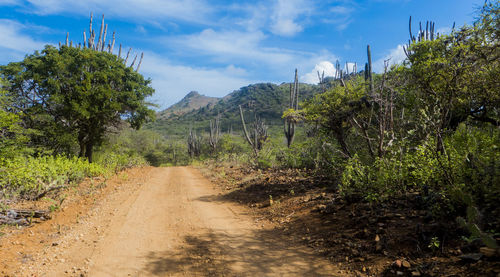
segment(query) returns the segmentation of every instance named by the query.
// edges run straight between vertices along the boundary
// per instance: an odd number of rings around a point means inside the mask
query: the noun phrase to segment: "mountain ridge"
[[[196,91],[191,91],[178,102],[172,105],[166,109],[158,112],[157,117],[160,119],[167,119],[173,116],[179,116],[190,112],[198,109],[205,106],[218,102],[221,98],[216,97],[212,97],[203,95]]]
[[[290,87],[290,83],[283,83],[279,84],[269,83],[257,83],[245,86],[233,91],[227,95],[205,105],[192,109],[181,109],[185,106],[194,107],[188,102],[199,97],[197,92],[190,92],[180,101],[169,108],[159,113],[158,120],[149,124],[147,128],[154,129],[162,133],[166,136],[177,135],[184,135],[191,128],[200,131],[208,131],[209,121],[218,116],[220,117],[222,130],[228,130],[236,128],[241,124],[238,106],[242,106],[247,123],[251,124],[257,117],[261,118],[267,125],[282,125],[283,121],[281,117],[283,113],[288,107]],[[302,83],[299,84],[299,102],[311,97],[316,94],[321,92],[321,86]]]

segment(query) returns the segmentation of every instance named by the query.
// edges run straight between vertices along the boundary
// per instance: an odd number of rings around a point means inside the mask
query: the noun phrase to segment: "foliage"
[[[106,156],[118,154],[118,155],[135,157],[140,156],[153,166],[172,165],[185,165],[189,163],[189,157],[187,153],[187,148],[185,142],[174,138],[167,138],[157,132],[150,130],[135,130],[127,126],[123,126],[120,130],[108,134],[103,145],[97,149],[96,158],[98,161],[103,156],[106,160]]]
[[[373,90],[368,89],[368,83],[359,76],[340,82],[335,80],[326,92],[316,95],[303,104],[303,115],[307,123],[318,128],[315,138],[333,149],[329,157],[337,162],[337,169],[340,173],[339,190],[344,197],[369,201],[379,201],[412,192],[417,192],[422,195],[424,204],[437,217],[464,215],[467,205],[461,195],[468,194],[483,216],[482,220],[488,229],[497,230],[500,211],[497,204],[500,200],[500,164],[499,97],[500,85],[498,81],[500,54],[498,45],[499,3],[486,3],[476,23],[435,39],[411,43],[408,49],[408,60],[402,65],[394,67],[374,76]],[[300,163],[298,157],[312,147],[314,139],[307,139],[298,150],[286,152],[280,159],[290,166]]]
[[[70,184],[75,184],[87,177],[106,176],[127,168],[146,164],[146,162],[141,156],[131,156],[123,154],[109,153],[106,155],[99,155],[95,163],[90,163],[86,160],[76,157],[68,158],[61,156],[44,156],[40,157],[20,156],[10,159],[0,158],[0,185],[1,195],[6,196],[19,196],[25,198],[31,198],[52,187]]]
[[[39,130],[39,135],[32,138],[32,142],[54,149],[58,152],[71,153],[71,147],[76,141],[79,145],[79,153],[92,161],[93,148],[103,142],[104,135],[109,127],[118,124],[125,118],[132,126],[137,128],[146,120],[152,116],[153,112],[149,110],[145,98],[155,92],[149,85],[151,80],[146,80],[131,68],[125,66],[122,60],[116,56],[109,53],[63,46],[59,49],[47,45],[44,50],[27,56],[22,62],[14,62],[0,68],[0,73],[9,83],[8,90],[10,96],[14,98],[13,110],[18,113],[22,113],[22,119],[27,127]]]
[[[11,158],[15,156],[20,153],[26,140],[25,132],[20,124],[20,120],[19,115],[10,111],[9,108],[12,104],[12,100],[0,86],[0,157]]]
[[[481,239],[486,246],[496,249],[498,246],[495,239],[490,235],[482,231],[481,230],[478,225],[480,220],[480,213],[477,207],[473,206],[473,202],[471,196],[467,194],[464,194],[464,199],[467,205],[466,218],[460,217],[457,218],[457,221],[460,226],[465,229],[470,233],[470,237],[466,239],[470,241],[477,239]]]
[[[75,183],[81,181],[83,178],[101,175],[106,173],[106,169],[98,164],[91,164],[84,160],[75,157],[70,159],[60,156],[48,156],[36,158],[22,156],[11,159],[0,158],[0,170],[2,173],[0,176],[0,187],[3,195],[19,195],[23,197],[33,196],[33,192],[37,194],[53,185],[60,185],[68,183]]]

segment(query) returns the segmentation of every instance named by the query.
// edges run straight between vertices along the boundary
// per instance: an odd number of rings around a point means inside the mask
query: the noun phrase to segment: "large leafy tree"
[[[26,139],[24,135],[24,131],[20,125],[20,120],[18,115],[10,110],[10,106],[12,105],[12,99],[8,97],[6,93],[3,89],[3,83],[0,79],[0,158],[12,157],[14,155],[19,151]]]
[[[434,40],[413,43],[409,48],[408,63],[406,70],[410,90],[414,91],[419,103],[415,108],[425,115],[434,130],[434,134],[437,138],[437,149],[443,152],[443,138],[446,133],[455,130],[461,122],[471,119],[479,123],[487,123],[496,126],[500,126],[499,110],[500,99],[499,95],[500,85],[499,79],[500,69],[500,50],[498,28],[500,24],[500,3],[485,3],[482,9],[478,19],[473,26],[464,26],[459,30],[455,30],[449,35],[442,36]]]
[[[154,116],[154,112],[149,108],[145,99],[154,93],[154,89],[150,87],[150,81],[124,64],[122,59],[109,53],[63,46],[59,49],[47,45],[44,50],[27,56],[23,61],[11,63],[0,68],[1,75],[9,82],[8,89],[10,96],[15,99],[14,109],[22,115],[25,127],[39,130],[39,136],[34,136],[33,140],[35,144],[41,144],[57,151],[69,151],[71,144],[78,143],[79,147],[79,155],[91,161],[94,147],[102,143],[105,134],[109,127],[126,120],[135,128],[139,128],[143,122]]]

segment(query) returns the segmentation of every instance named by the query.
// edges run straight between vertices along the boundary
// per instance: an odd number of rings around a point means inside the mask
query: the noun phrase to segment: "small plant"
[[[468,205],[467,208],[466,220],[462,217],[458,217],[457,220],[458,224],[463,228],[468,230],[470,233],[470,237],[465,239],[468,241],[472,241],[479,238],[486,246],[490,248],[497,249],[498,245],[492,235],[482,231],[477,224],[479,220],[480,214],[477,208],[473,205],[472,198],[469,194],[464,194],[463,198],[465,203]]]
[[[59,210],[60,206],[60,205],[56,200],[46,197],[47,201],[48,200],[52,203],[49,207],[50,212],[55,212],[53,211]],[[62,202],[63,201],[59,202],[62,203]]]
[[[127,181],[129,177],[128,174],[124,173],[120,175],[120,177],[123,181]]]
[[[434,251],[438,250],[440,247],[440,241],[438,237],[432,237],[430,242],[428,246],[428,248],[429,248]]]
[[[274,203],[272,196],[273,195],[269,195],[269,203],[271,207]]]

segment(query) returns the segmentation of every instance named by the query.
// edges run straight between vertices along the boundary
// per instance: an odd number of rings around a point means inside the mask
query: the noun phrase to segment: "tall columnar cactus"
[[[408,44],[402,47],[407,57],[409,57],[411,53],[409,51],[409,46],[413,43],[417,43],[423,41],[432,41],[439,37],[439,32],[438,34],[435,30],[435,22],[431,21],[426,21],[425,29],[423,29],[422,24],[422,22],[419,22],[419,30],[418,34],[414,37],[412,30],[412,18],[410,15],[409,22],[409,37]],[[454,30],[455,22],[453,25],[452,31]]]
[[[287,146],[290,147],[293,142],[295,134],[295,130],[296,122],[290,113],[285,115],[284,129],[284,133],[287,140]],[[290,92],[289,107],[289,112],[298,110],[298,101],[299,87],[297,69],[295,69],[295,74],[293,86],[290,83]],[[322,78],[320,78],[320,83],[322,82]],[[318,76],[320,76],[319,73],[318,71]],[[323,75],[324,77],[324,72]]]
[[[241,105],[239,105],[240,115],[242,125],[245,137],[247,141],[252,148],[254,152],[255,156],[258,156],[259,152],[262,148],[264,142],[268,139],[267,127],[262,120],[255,115],[255,120],[253,126],[253,133],[249,134],[245,121]]]
[[[366,72],[365,73],[365,78],[368,82],[369,90],[371,94],[373,91],[373,86],[372,69],[372,65],[371,52],[370,45],[367,45],[367,54],[368,62],[365,67]]]
[[[220,138],[220,115],[216,116],[214,120],[210,120],[210,132],[209,143],[214,153],[215,151],[216,153],[217,148]]]
[[[201,139],[197,137],[196,133],[191,127],[190,130],[187,141],[188,151],[189,156],[192,157],[198,157],[201,153]]]
[[[102,15],[101,25],[98,38],[97,43],[95,42],[96,36],[95,30],[93,28],[93,14],[91,12],[90,17],[89,29],[88,38],[85,29],[83,32],[83,45],[78,43],[73,44],[73,42],[69,40],[69,33],[67,33],[65,42],[63,46],[70,47],[75,47],[79,48],[83,46],[82,48],[87,48],[91,49],[95,51],[113,53],[115,42],[115,31],[112,35],[112,39],[110,42],[106,42],[106,38],[107,34],[108,24],[105,24],[104,19],[104,15]],[[135,71],[138,71],[141,65],[143,59],[144,53],[141,53],[139,62]],[[127,64],[129,54],[132,49],[130,48],[124,61],[124,64]],[[135,58],[130,67],[133,67],[138,56],[139,55],[135,55]],[[122,48],[120,43],[120,48],[118,53],[118,57],[121,58],[121,52]],[[59,47],[61,48],[63,44],[59,41]]]
[[[320,75],[319,71],[317,71],[319,82],[319,83],[321,87],[321,91],[324,92],[326,91],[325,80],[325,72],[323,71],[321,75]]]

